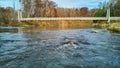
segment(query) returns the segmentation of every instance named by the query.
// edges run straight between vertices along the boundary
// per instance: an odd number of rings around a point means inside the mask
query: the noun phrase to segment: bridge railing
[[[109,20],[120,20],[120,17],[110,17],[110,15],[109,15],[105,17],[35,17],[31,18],[33,17],[29,18],[23,18],[22,16],[22,12],[20,11],[18,11],[18,21],[26,21],[30,20],[28,21],[35,20],[105,20],[109,22],[111,21]],[[109,12],[108,14],[110,14]]]
[[[37,18],[39,17],[36,17],[32,18],[19,18],[19,21],[23,21],[32,20],[106,20],[107,22],[108,18],[106,17],[41,17]],[[120,20],[120,17],[110,17],[110,20]]]

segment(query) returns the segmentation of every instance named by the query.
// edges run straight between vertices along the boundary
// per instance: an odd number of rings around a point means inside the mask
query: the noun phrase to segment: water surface
[[[68,29],[62,30],[58,29],[54,30],[44,30],[35,28],[15,27],[0,27],[0,68],[120,68],[120,35],[118,34],[116,34],[103,31],[105,30],[99,29],[90,28],[84,29]]]

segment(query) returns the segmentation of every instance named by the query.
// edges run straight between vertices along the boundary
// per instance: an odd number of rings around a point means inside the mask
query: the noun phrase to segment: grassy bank
[[[111,23],[108,29],[109,31],[113,32],[120,33],[120,22],[115,22],[117,23]]]
[[[59,20],[61,21],[30,21],[16,22],[12,22],[8,24],[1,24],[1,26],[31,26],[35,27],[48,28],[53,28],[51,27],[58,28],[64,28],[62,29],[67,28],[87,28],[92,27],[92,21],[70,21],[66,20],[68,21],[64,20]]]
[[[109,30],[107,31],[118,33],[120,33],[120,22],[118,20],[117,22],[113,21],[110,23],[110,26],[109,24],[104,22],[98,23],[93,23],[93,27],[96,28],[107,28]]]
[[[7,24],[1,23],[0,24],[2,26],[22,26],[29,27],[29,26],[42,28],[45,29],[50,29],[55,28],[59,29],[57,28],[62,29],[71,28],[69,29],[76,28],[89,28],[93,27],[98,28],[107,28],[108,26],[108,30],[112,32],[115,32],[120,33],[120,22],[114,23],[116,22],[111,22],[111,23],[109,26],[106,22],[94,23],[91,21],[70,21],[66,20],[68,21],[64,20],[59,20],[61,21],[30,21],[16,22],[11,22]]]
[[[93,27],[96,28],[105,28],[109,25],[105,22],[100,22],[102,23],[93,23]]]

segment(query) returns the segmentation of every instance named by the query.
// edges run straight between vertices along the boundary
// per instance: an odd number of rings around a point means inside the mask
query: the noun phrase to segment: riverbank
[[[68,21],[64,20],[61,20],[57,21],[28,21],[18,22],[14,22],[7,24],[0,24],[2,26],[23,26],[27,27],[31,26],[34,27],[47,28],[54,28],[52,27],[57,28],[87,28],[85,27],[89,28],[92,27],[92,21],[70,21],[66,20]]]
[[[102,22],[104,23],[100,22],[102,23],[94,23],[93,26],[95,28],[107,28],[107,30],[111,32],[120,33],[120,22],[111,22],[110,24],[106,23]]]
[[[120,33],[120,22],[115,22],[117,23],[111,23],[108,29],[109,31],[113,32]]]
[[[31,27],[36,27],[48,29],[55,28],[64,29],[71,28],[69,29],[76,28],[93,28],[91,27],[98,28],[108,28],[109,31],[112,32],[120,33],[120,23],[118,22],[111,22],[111,24],[110,25],[104,21],[99,23],[93,23],[93,21],[70,21],[66,20],[68,21],[64,20],[61,20],[57,21],[29,21],[17,22],[13,22],[6,24],[1,23],[0,26],[16,26]]]

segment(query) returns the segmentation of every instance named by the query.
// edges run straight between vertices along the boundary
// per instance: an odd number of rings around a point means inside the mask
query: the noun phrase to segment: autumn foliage
[[[93,15],[95,12],[96,11],[92,12],[94,11],[88,9],[87,7],[77,8],[61,8],[56,6],[58,5],[54,2],[50,0],[21,0],[19,1],[23,4],[24,8],[23,12],[24,12],[25,17],[86,17],[95,16]]]

